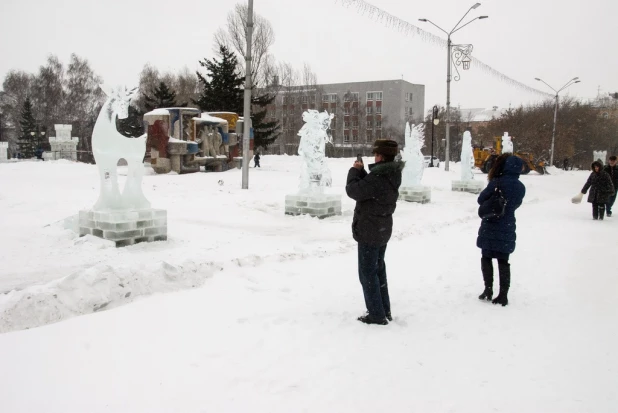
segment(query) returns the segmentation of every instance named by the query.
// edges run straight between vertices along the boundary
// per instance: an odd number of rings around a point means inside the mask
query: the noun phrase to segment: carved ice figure
[[[145,197],[142,191],[142,179],[144,172],[143,160],[146,149],[146,135],[133,138],[125,137],[116,130],[116,119],[125,119],[128,115],[129,102],[138,88],[128,91],[124,87],[116,90],[109,89],[101,85],[101,89],[105,92],[108,97],[99,114],[92,135],[92,143],[93,153],[100,175],[100,195],[92,210],[101,211],[131,209],[145,209],[150,208],[150,203]],[[120,159],[125,159],[128,165],[128,173],[124,189],[121,194],[117,177],[117,164]]]
[[[325,150],[326,143],[331,141],[327,133],[334,115],[325,111],[321,113],[316,110],[310,109],[303,113],[303,120],[305,123],[297,134],[301,137],[298,150],[299,155],[303,158],[303,163],[301,168],[300,185],[301,192],[313,191],[325,187],[330,187],[332,182],[331,173],[326,163]]]
[[[424,126],[423,124],[409,126],[411,125],[406,121],[405,138],[405,146],[403,150],[401,150],[401,156],[405,163],[405,167],[403,171],[402,182],[402,187],[411,187],[420,186],[424,170],[424,158],[421,150],[424,145],[424,140],[423,136]]]
[[[465,131],[463,135],[461,155],[461,181],[466,181],[473,180],[474,178],[473,170],[474,166],[474,158],[472,144],[472,139],[470,131]]]
[[[502,153],[513,153],[513,143],[511,138],[508,134],[508,132],[504,132],[504,134],[502,138]]]
[[[593,161],[599,161],[603,164],[606,164],[607,158],[607,152],[606,150],[604,151],[593,151]]]

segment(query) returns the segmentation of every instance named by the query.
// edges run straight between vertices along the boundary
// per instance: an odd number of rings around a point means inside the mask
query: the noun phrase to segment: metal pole
[[[250,140],[250,129],[251,119],[250,115],[251,103],[251,90],[252,86],[251,81],[251,61],[252,59],[251,52],[253,25],[253,0],[248,0],[247,34],[246,35],[247,50],[245,59],[246,67],[246,72],[244,96],[243,127],[243,158],[242,181],[242,189],[248,189],[249,154]]]
[[[553,161],[554,159],[554,151],[555,133],[557,117],[558,101],[559,97],[556,93],[555,100],[556,98],[555,107],[554,118],[552,136],[551,148],[550,159],[550,166],[554,165]]]
[[[430,167],[434,167],[434,162],[433,164],[434,156],[434,135],[435,117],[436,107],[435,105],[432,109],[432,135],[431,150],[431,154]]]
[[[452,44],[450,34],[448,35],[447,60],[447,88],[446,111],[446,132],[445,136],[446,140],[445,157],[445,171],[449,171],[450,147],[450,94],[451,72],[451,52]]]

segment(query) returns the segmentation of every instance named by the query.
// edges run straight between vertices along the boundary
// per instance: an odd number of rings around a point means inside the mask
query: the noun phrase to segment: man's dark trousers
[[[612,207],[616,199],[616,194],[612,196],[610,196],[608,201],[606,205],[606,212],[611,215],[612,213]],[[616,188],[616,191],[618,191],[618,188]]]
[[[387,245],[379,246],[374,246],[362,243],[358,243],[358,261],[360,282],[362,286],[367,310],[371,318],[377,320],[383,320],[390,311],[390,304],[384,258]]]

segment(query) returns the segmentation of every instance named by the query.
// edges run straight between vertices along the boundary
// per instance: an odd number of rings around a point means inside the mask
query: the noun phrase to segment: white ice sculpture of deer
[[[143,209],[147,209],[151,207],[150,203],[145,197],[142,191],[142,179],[144,172],[143,160],[146,149],[146,135],[139,137],[131,138],[124,136],[117,131],[116,124],[116,119],[125,119],[128,115],[128,107],[131,99],[135,93],[136,89],[128,91],[124,88],[113,90],[100,85],[101,89],[106,93],[107,99],[100,112],[95,125],[92,136],[92,142],[93,154],[100,173],[100,195],[92,210],[99,211]],[[120,159],[125,159],[128,164],[128,173],[124,189],[121,194],[118,183],[117,164]]]

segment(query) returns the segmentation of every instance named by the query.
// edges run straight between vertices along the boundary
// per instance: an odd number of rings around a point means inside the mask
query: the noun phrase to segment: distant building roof
[[[500,108],[496,106],[490,108],[478,108],[460,109],[461,119],[464,122],[484,122],[492,120],[494,118],[498,118],[508,109]]]

